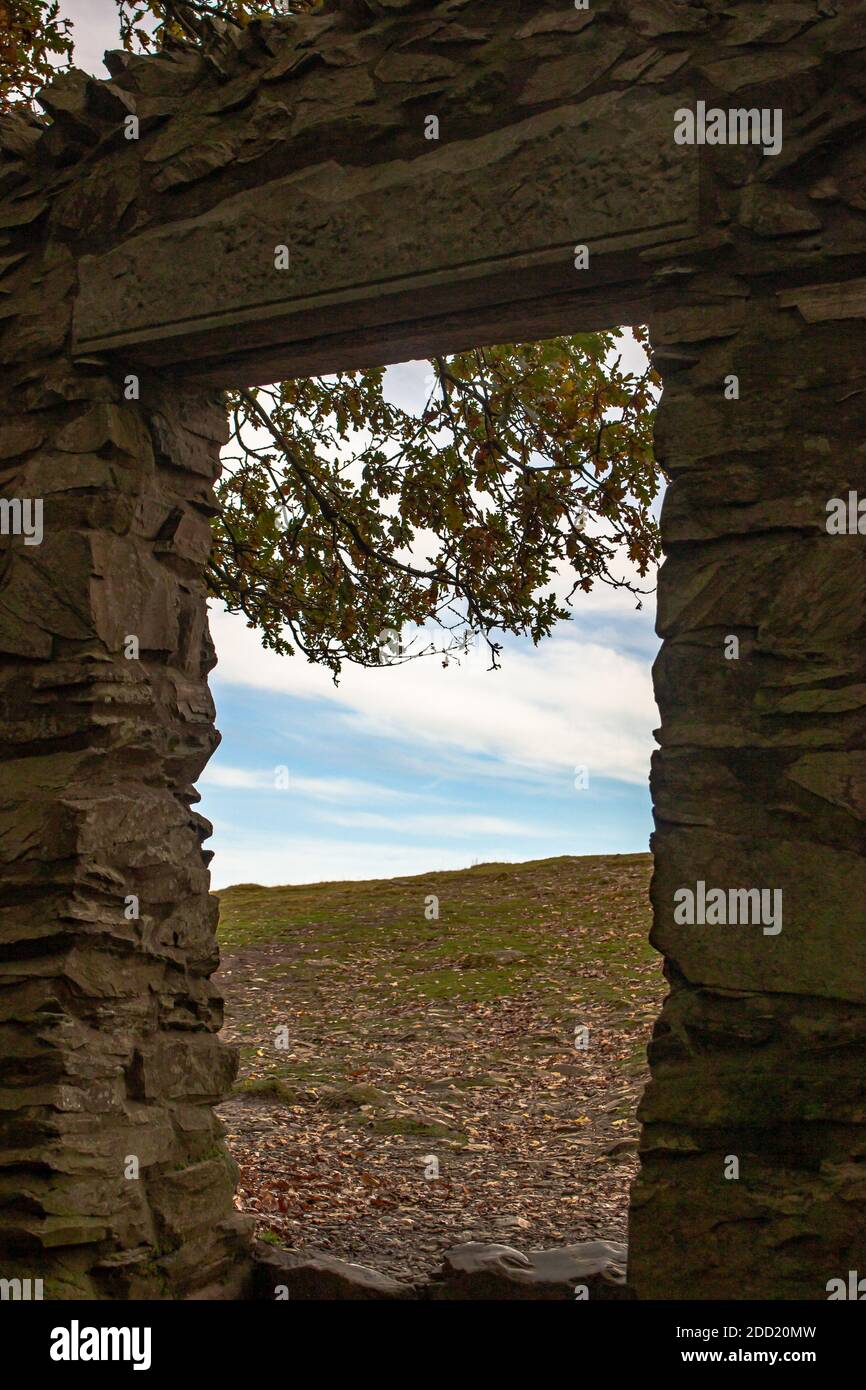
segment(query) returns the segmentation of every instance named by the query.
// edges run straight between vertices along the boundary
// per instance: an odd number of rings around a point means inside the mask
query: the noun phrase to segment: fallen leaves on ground
[[[406,1278],[429,1274],[446,1248],[467,1239],[512,1243],[528,1249],[600,1237],[625,1238],[628,1187],[636,1168],[636,1105],[646,1079],[645,1046],[664,991],[659,959],[648,945],[650,855],[555,859],[382,881],[276,888],[243,885],[220,894],[223,961],[216,981],[226,999],[225,1039],[242,1047],[236,1094],[219,1108],[240,1171],[238,1205],[257,1216],[260,1235],[292,1248],[314,1248]],[[438,898],[440,918],[428,921],[431,894]]]

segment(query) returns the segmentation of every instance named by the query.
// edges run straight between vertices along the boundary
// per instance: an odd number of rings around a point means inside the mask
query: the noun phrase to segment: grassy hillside
[[[242,1173],[241,1197],[276,1241],[322,1249],[396,1271],[429,1267],[438,1251],[462,1238],[510,1240],[528,1246],[624,1232],[626,1183],[634,1166],[634,1105],[644,1078],[644,1048],[663,990],[658,958],[648,945],[650,855],[547,859],[396,879],[271,888],[241,884],[220,893],[221,987],[227,999],[226,1037],[241,1045],[241,1069],[234,1099],[223,1110]],[[589,1028],[589,1047],[575,1048],[575,1027]],[[438,899],[439,920],[429,918],[431,894]],[[424,1175],[436,1157],[440,1178]],[[290,1045],[274,1045],[280,1028]]]

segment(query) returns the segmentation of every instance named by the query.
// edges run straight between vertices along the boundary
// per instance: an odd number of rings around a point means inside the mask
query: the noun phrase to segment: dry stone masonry
[[[154,57],[109,54],[110,81],[68,72],[43,93],[44,120],[18,113],[0,120],[0,477],[0,705],[2,709],[0,975],[0,1248],[4,1276],[44,1277],[47,1297],[238,1296],[249,1289],[249,1230],[232,1206],[233,1174],[211,1108],[232,1081],[234,1058],[217,1040],[214,916],[194,784],[215,745],[204,576],[224,420],[219,389],[503,341],[648,321],[664,386],[655,447],[672,480],[665,502],[656,689],[662,720],[652,778],[656,817],[653,937],[672,987],[651,1046],[652,1081],[642,1107],[642,1170],[633,1192],[628,1279],[636,1297],[827,1298],[828,1281],[866,1270],[866,644],[866,245],[866,3],[862,0],[606,0],[579,9],[568,0],[340,0],[312,16],[217,29],[204,53],[179,44]],[[485,1285],[478,1258],[462,1255],[448,1277]],[[762,892],[782,894],[777,932],[761,914]]]
[[[196,813],[194,784],[216,743],[206,676],[214,661],[207,632],[203,576],[220,445],[226,439],[225,412],[202,390],[177,391],[168,379],[141,378],[142,405],[125,400],[124,375],[95,359],[71,361],[68,349],[76,254],[31,188],[27,157],[50,136],[19,118],[4,125],[4,252],[0,458],[3,497],[42,499],[44,538],[31,549],[16,536],[5,537],[0,594],[0,664],[2,908],[0,912],[0,1149],[0,1246],[4,1277],[45,1277],[45,1297],[128,1297],[235,1286],[244,1223],[232,1210],[234,1173],[211,1109],[234,1077],[235,1058],[216,1038],[222,1007],[208,979],[216,965],[215,916],[201,844],[211,829]]]

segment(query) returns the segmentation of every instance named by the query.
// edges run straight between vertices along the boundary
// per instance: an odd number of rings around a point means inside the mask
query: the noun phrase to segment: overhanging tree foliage
[[[417,414],[386,399],[383,368],[283,383],[266,390],[232,392],[226,397],[234,432],[222,479],[208,576],[212,594],[258,629],[265,644],[282,654],[299,650],[337,675],[344,660],[365,665],[463,647],[471,633],[483,635],[496,665],[502,633],[527,634],[537,642],[568,614],[571,598],[601,582],[641,592],[637,581],[622,574],[622,557],[639,577],[647,574],[658,554],[658,532],[650,510],[660,479],[650,443],[657,382],[651,368],[636,377],[622,371],[612,334],[595,332],[533,344],[475,349],[434,361],[428,401]],[[315,10],[317,0],[276,0],[255,7],[242,1],[117,0],[123,46],[148,50],[163,43],[217,44],[226,24],[245,25],[258,16]],[[70,57],[71,40],[49,0],[0,0],[14,22],[0,52],[5,101],[29,100],[51,71],[50,55]],[[403,640],[405,630],[433,627],[442,639]]]
[[[10,107],[15,100],[31,101],[39,89],[49,81],[59,65],[56,60],[70,62],[73,54],[73,41],[70,22],[60,17],[59,0],[0,0],[0,112]]]
[[[445,650],[461,647],[469,631],[485,636],[496,664],[496,632],[527,633],[536,642],[566,615],[568,598],[600,582],[633,588],[616,570],[622,553],[643,576],[657,557],[658,534],[649,509],[658,484],[651,439],[655,381],[649,368],[640,378],[623,372],[614,354],[615,335],[601,332],[524,345],[473,350],[434,361],[429,399],[418,414],[388,402],[381,369],[281,384],[266,391],[234,393],[230,398],[234,434],[218,492],[222,509],[215,523],[210,572],[212,591],[259,628],[266,644],[282,652],[295,646],[336,672],[342,660],[368,664],[430,651],[430,644],[399,645],[396,636],[408,626],[434,623],[447,634]],[[550,585],[564,569],[569,574],[567,602],[555,598]]]

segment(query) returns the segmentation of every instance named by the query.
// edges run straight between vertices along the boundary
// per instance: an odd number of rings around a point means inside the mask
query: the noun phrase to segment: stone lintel
[[[408,350],[438,350],[437,331],[448,348],[512,338],[529,331],[558,333],[624,322],[636,308],[648,272],[640,252],[698,232],[698,153],[673,146],[674,111],[681,97],[609,92],[515,122],[498,131],[367,169],[328,161],[225,199],[198,216],[162,223],[80,263],[80,288],[75,310],[75,349],[80,355],[117,350],[129,359],[160,366],[187,361],[186,374],[216,385],[325,371],[397,359]],[[588,247],[588,268],[575,265],[575,246]],[[288,268],[276,267],[277,247],[286,247]],[[604,305],[594,301],[604,286]]]

